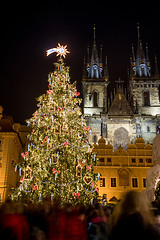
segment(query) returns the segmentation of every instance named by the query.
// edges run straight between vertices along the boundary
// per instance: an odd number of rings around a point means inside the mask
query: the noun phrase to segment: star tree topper
[[[50,49],[46,51],[47,55],[48,56],[53,53],[56,52],[58,57],[59,55],[64,57],[65,59],[66,54],[69,53],[70,53],[67,49],[67,45],[63,46],[64,45],[60,45],[60,43],[57,44],[59,45],[55,48]]]

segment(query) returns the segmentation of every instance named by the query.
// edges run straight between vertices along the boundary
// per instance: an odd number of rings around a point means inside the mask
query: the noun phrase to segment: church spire
[[[142,45],[142,42],[140,38],[140,30],[139,23],[137,23],[137,35],[138,33],[137,47],[136,58],[134,54],[134,48],[132,44],[132,60],[131,65],[132,71],[131,71],[134,76],[143,77],[151,76],[150,70],[151,70],[149,58],[148,51],[148,45],[146,45],[146,58],[145,56]]]
[[[138,40],[140,40],[140,30],[139,23],[137,23],[137,28],[138,36]]]
[[[138,35],[137,48],[137,56],[136,57],[140,60],[141,51],[142,45],[140,38],[140,32],[139,23],[137,23],[137,31]]]
[[[148,44],[146,42],[146,62],[149,63],[150,63],[149,58],[148,48]]]
[[[95,29],[95,25],[94,23],[93,32],[93,45],[91,59],[95,62],[97,62],[98,61],[99,63],[97,48],[96,43],[96,38],[95,33],[96,27]]]
[[[94,33],[94,42],[95,40],[96,36],[95,33],[96,28],[94,23],[93,29]]]
[[[138,38],[137,47],[137,57],[138,61],[142,62],[143,61],[145,60],[145,57],[142,46],[142,42],[140,38],[140,30],[139,23],[137,23]]]
[[[95,30],[96,29],[94,24],[93,31],[93,45],[91,59],[91,65],[90,63],[91,69],[90,67],[91,78],[97,78],[101,77],[101,73],[99,67],[100,67],[97,49],[96,43]]]
[[[89,59],[89,45],[87,48],[87,64],[88,64],[90,60]]]
[[[135,62],[135,56],[134,49],[134,45],[132,43],[132,61]]]
[[[134,75],[133,70],[134,69],[133,66],[133,59],[134,58],[130,57],[130,74],[131,76]]]
[[[103,65],[102,58],[102,46],[101,44],[100,53],[100,64],[99,62],[100,66],[100,72],[102,78]]]
[[[151,66],[149,58],[148,48],[148,44],[146,42],[146,59],[147,69],[147,73],[149,77],[151,74],[150,70],[151,72]]]
[[[101,44],[100,53],[100,63],[102,63],[102,46]]]
[[[93,30],[93,45],[90,59],[89,56],[89,47],[87,50],[87,65],[86,69],[88,73],[88,78],[93,78],[91,79],[95,78],[94,79],[102,78],[103,65],[102,60],[102,47],[101,45],[100,52],[100,58],[98,57],[98,53],[96,43],[96,28],[94,23]]]

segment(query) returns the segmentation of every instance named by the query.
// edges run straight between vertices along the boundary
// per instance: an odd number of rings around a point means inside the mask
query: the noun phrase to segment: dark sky
[[[103,56],[108,55],[108,66],[111,85],[120,77],[126,82],[127,80],[127,69],[129,66],[132,42],[135,46],[137,42],[137,21],[140,25],[140,33],[143,46],[148,42],[150,60],[153,65],[152,69],[154,72],[154,56],[157,55],[159,67],[160,67],[160,16],[158,8],[143,9],[121,8],[108,8],[100,2],[100,6],[91,7],[89,6],[84,8],[76,6],[74,8],[70,6],[39,3],[40,4],[34,6],[25,1],[21,6],[15,4],[7,6],[8,1],[1,10],[1,17],[0,25],[1,29],[0,46],[0,87],[1,91],[0,96],[0,104],[4,109],[4,113],[13,117],[14,121],[24,124],[26,119],[31,117],[32,113],[36,110],[36,98],[46,91],[48,83],[47,78],[48,73],[53,70],[53,63],[58,58],[53,54],[46,58],[46,50],[53,47],[56,47],[58,42],[64,45],[68,45],[68,49],[70,52],[65,61],[70,67],[70,71],[71,81],[77,81],[78,90],[81,91],[81,83],[83,62],[83,58],[86,53],[87,45],[91,45],[93,41],[93,24],[96,24],[96,38],[98,50],[103,44]]]

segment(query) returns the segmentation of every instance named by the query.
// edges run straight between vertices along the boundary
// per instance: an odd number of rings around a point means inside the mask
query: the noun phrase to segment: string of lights
[[[43,151],[50,151],[60,147],[61,146],[67,144],[74,148],[79,149],[85,148],[86,147],[90,145],[90,143],[88,143],[85,145],[81,147],[74,146],[74,145],[67,141],[65,141],[65,142],[58,145],[54,147],[49,149],[44,149],[43,147]],[[42,149],[36,146],[32,143],[31,144],[32,146],[38,150],[41,151]]]

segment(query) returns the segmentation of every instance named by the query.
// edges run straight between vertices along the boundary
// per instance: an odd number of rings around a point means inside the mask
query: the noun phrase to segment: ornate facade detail
[[[142,42],[140,38],[140,32],[139,23],[137,26],[138,34],[137,51],[136,56],[134,51],[134,47],[132,44],[132,50],[131,67],[131,74],[132,76],[143,77],[150,77],[151,75],[151,65],[149,59],[148,50],[148,46],[146,43],[146,56],[143,50]]]
[[[103,194],[107,194],[107,199],[109,200],[116,196],[118,200],[122,198],[126,191],[132,190],[139,191],[144,191],[146,188],[146,175],[148,169],[152,168],[153,164],[152,157],[152,144],[145,144],[143,137],[138,137],[134,143],[132,142],[128,145],[126,151],[122,146],[118,146],[114,151],[113,145],[109,143],[107,144],[104,138],[102,136],[98,142],[93,145],[92,153],[93,151],[96,155],[97,160],[98,158],[98,163],[94,170],[95,172],[100,173],[99,190],[100,196],[103,196]]]
[[[100,53],[98,56],[95,34],[95,29],[94,27],[93,47],[90,55],[88,47],[87,54],[87,63],[84,62],[84,68],[82,81],[83,87],[83,102],[84,100],[83,110],[87,123],[91,128],[89,139],[92,144],[102,136],[112,144],[114,149],[116,149],[120,143],[122,147],[126,149],[130,141],[135,141],[137,137],[141,135],[147,144],[147,142],[153,143],[152,142],[157,133],[156,130],[158,125],[160,127],[160,93],[159,95],[160,77],[157,62],[157,58],[155,58],[155,71],[152,70],[148,52],[148,45],[146,45],[146,50],[144,53],[142,42],[140,36],[139,24],[137,28],[138,32],[137,48],[136,53],[134,48],[132,45],[132,54],[129,78],[129,86],[127,90],[123,88],[123,80],[116,81],[117,83],[116,88],[111,90],[109,93],[108,86],[110,84],[107,63],[107,57],[105,60],[105,64],[102,60],[102,46],[100,49]]]

